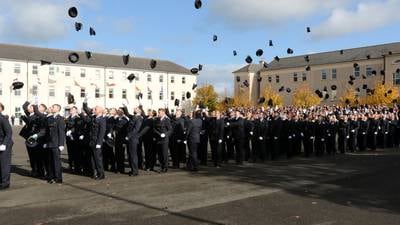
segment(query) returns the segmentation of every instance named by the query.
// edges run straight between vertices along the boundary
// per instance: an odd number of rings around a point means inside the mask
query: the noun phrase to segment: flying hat
[[[218,40],[218,36],[217,35],[213,35],[213,42],[216,42]]]
[[[18,81],[14,81],[12,84],[12,88],[13,90],[17,90],[23,88],[24,84],[23,82]]]
[[[279,92],[280,92],[284,91],[285,87],[284,89],[284,86],[283,86],[279,88]]]
[[[85,51],[85,54],[88,60],[89,59],[92,57],[92,53],[89,51]]]
[[[308,65],[306,68],[306,71],[310,71],[311,69],[310,65],[309,67]]]
[[[191,93],[189,92],[186,93],[186,98],[189,99],[191,98]]]
[[[358,63],[354,63],[353,66],[355,68],[359,67],[359,64]]]
[[[45,65],[49,65],[52,63],[49,61],[41,60],[40,63],[41,61],[41,66]]]
[[[293,49],[289,48],[287,50],[287,54],[293,54],[294,53]]]
[[[203,69],[203,65],[201,64],[200,63],[198,67],[199,71],[202,71]]]
[[[258,49],[256,52],[256,56],[259,57],[261,57],[263,54],[264,53],[262,49]]]
[[[75,29],[76,31],[80,31],[82,28],[83,24],[79,22],[75,22]]]
[[[153,69],[157,66],[157,61],[152,59],[150,62],[150,68]]]
[[[279,62],[280,60],[281,59],[277,56],[275,56],[274,59]]]
[[[233,50],[233,55],[236,56],[237,56],[237,51],[235,50]]]
[[[77,53],[73,52],[74,53],[70,53],[68,57],[69,61],[72,63],[77,63],[79,60],[79,55]]]
[[[75,102],[74,95],[73,95],[70,93],[68,93],[67,100],[68,104],[75,104]]]
[[[71,7],[70,9],[69,7],[68,14],[71,18],[73,18],[77,17],[78,13],[78,11],[76,7]]]
[[[124,55],[122,56],[124,65],[127,65],[129,62],[130,55],[128,54],[126,55]]]
[[[247,56],[245,60],[247,62],[245,63],[251,64],[253,60],[251,56]]]
[[[178,107],[180,103],[179,99],[175,99],[174,105]]]
[[[263,81],[262,80],[262,77],[258,77],[257,80],[259,82]]]
[[[309,27],[307,27],[306,31],[307,29],[307,33],[310,33],[311,32],[311,28]]]
[[[273,41],[271,40],[269,40],[269,46],[272,46],[270,47],[274,46],[273,43]]]
[[[131,73],[133,74],[131,74],[126,78],[131,82],[136,78],[135,74]]]
[[[237,82],[240,82],[241,78],[240,80],[240,76],[237,76],[236,79]]]
[[[192,68],[191,71],[192,74],[198,74],[199,70],[198,68]]]
[[[196,9],[200,9],[202,6],[202,1],[200,0],[195,0],[194,5]]]
[[[95,36],[96,34],[95,30],[93,29],[95,28],[90,27],[89,32],[90,36]]]
[[[260,104],[262,104],[267,100],[263,97],[261,97],[258,102]]]
[[[196,89],[197,88],[197,84],[193,84],[192,86],[192,90]]]
[[[336,85],[332,85],[331,88],[331,90],[336,90],[337,88],[337,86]]]
[[[273,101],[274,100],[270,99],[268,101],[268,106],[271,106],[269,107],[273,106]]]

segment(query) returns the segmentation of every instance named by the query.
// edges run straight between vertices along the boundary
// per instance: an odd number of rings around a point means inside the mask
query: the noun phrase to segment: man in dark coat
[[[210,128],[211,126],[210,133],[210,141],[211,149],[213,157],[214,166],[218,168],[221,167],[222,159],[222,149],[224,137],[224,132],[225,122],[223,118],[222,117],[221,112],[217,111],[216,111],[212,113],[214,114],[210,120]]]
[[[143,143],[145,154],[145,169],[148,171],[154,171],[154,167],[156,162],[156,154],[154,146],[155,146],[153,139],[153,131],[154,119],[157,115],[156,111],[150,110],[149,110],[146,117],[144,119],[140,133],[140,136]]]
[[[235,118],[230,122],[230,126],[232,130],[232,134],[234,139],[235,153],[236,164],[242,165],[243,164],[244,156],[244,146],[245,130],[244,123],[243,114],[241,111],[237,110],[235,113]]]
[[[137,153],[139,142],[140,134],[139,134],[143,121],[142,113],[140,108],[135,108],[135,113],[134,115],[130,114],[129,113],[126,107],[123,107],[124,113],[124,114],[128,116],[129,120],[127,128],[127,134],[126,138],[127,144],[129,164],[131,168],[131,170],[129,174],[131,176],[137,176],[139,168],[138,163],[138,153]]]
[[[187,163],[187,169],[191,171],[198,171],[198,163],[197,152],[200,142],[200,134],[202,127],[201,111],[197,111],[195,113],[194,111],[193,119],[187,121],[187,136],[186,138],[189,151],[189,157]]]
[[[12,129],[7,117],[2,114],[4,110],[4,106],[1,102],[0,105],[0,172],[1,170],[0,177],[0,190],[4,190],[9,188],[10,186],[10,180],[11,160],[11,155],[13,143],[12,138]]]
[[[174,168],[179,168],[180,166],[180,162],[184,161],[185,155],[186,146],[184,142],[186,138],[185,135],[185,120],[182,114],[182,110],[177,110],[175,114],[175,117],[172,124],[173,124],[173,130],[171,140],[172,141],[170,150],[171,154],[172,162]]]
[[[168,171],[168,155],[169,139],[172,133],[172,128],[170,119],[166,116],[166,110],[164,109],[159,109],[158,114],[158,118],[154,120],[153,132],[155,140],[155,144],[156,151],[158,155],[158,159],[160,163],[161,167],[160,172],[164,173]]]

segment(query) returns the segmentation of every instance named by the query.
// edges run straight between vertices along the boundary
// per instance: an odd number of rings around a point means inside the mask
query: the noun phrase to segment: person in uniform
[[[168,170],[168,155],[169,139],[172,133],[172,128],[170,119],[166,116],[166,110],[164,109],[159,109],[158,114],[158,118],[154,119],[153,131],[155,142],[155,147],[161,167],[159,172],[166,173]]]
[[[115,123],[115,146],[116,168],[117,172],[123,174],[125,173],[125,152],[126,144],[127,130],[128,124],[130,119],[125,114],[123,108],[119,108],[119,109],[117,113],[118,115],[117,119]]]
[[[210,133],[210,141],[211,149],[213,157],[214,166],[218,168],[221,167],[222,163],[222,149],[224,137],[224,130],[225,124],[220,111],[214,111],[210,120],[210,128],[211,126]]]
[[[65,131],[65,122],[64,118],[60,115],[61,105],[55,104],[50,107],[50,114],[47,115],[46,129],[45,134],[45,147],[48,151],[49,172],[48,177],[48,183],[62,183],[62,170],[60,154],[64,150],[64,146],[66,138]]]
[[[0,190],[5,190],[9,188],[10,186],[10,180],[11,160],[13,143],[12,136],[12,129],[7,116],[3,115],[4,107],[4,106],[1,102],[0,105],[0,177]]]
[[[102,155],[103,153],[103,163],[105,171],[117,172],[116,171],[116,159],[114,151],[115,143],[115,132],[114,132],[117,119],[117,109],[113,108],[109,110],[105,110],[104,116],[106,120],[106,134],[104,138],[105,140],[103,144],[102,151],[103,149]]]
[[[351,152],[355,152],[357,147],[357,138],[359,130],[359,122],[356,117],[355,115],[350,115],[349,126],[349,136],[348,143],[349,149]]]
[[[137,176],[139,171],[138,159],[138,155],[137,150],[138,150],[140,134],[139,133],[142,126],[143,120],[141,108],[137,107],[134,109],[135,113],[134,115],[130,114],[125,106],[124,108],[123,106],[124,114],[128,116],[129,120],[127,128],[127,132],[125,140],[127,141],[127,145],[128,153],[129,164],[131,168],[131,171],[129,172],[129,176]]]
[[[104,138],[106,134],[106,120],[103,116],[103,108],[97,105],[93,110],[93,112],[88,108],[87,103],[86,99],[83,104],[83,108],[88,116],[90,122],[89,133],[89,146],[92,151],[91,160],[90,160],[93,173],[93,179],[100,180],[105,178],[103,163],[102,156],[102,149]]]
[[[182,114],[182,110],[177,110],[175,114],[175,117],[172,124],[173,128],[173,130],[171,140],[171,144],[170,153],[171,151],[172,164],[174,168],[180,168],[180,164],[185,156],[185,154],[186,146],[184,142],[185,140],[185,120]]]
[[[142,140],[144,148],[145,154],[145,169],[148,171],[154,171],[154,167],[156,162],[156,155],[153,142],[153,131],[154,119],[157,115],[157,112],[153,110],[148,110],[147,115],[144,119],[141,131],[140,132],[140,136]]]
[[[197,159],[198,148],[200,144],[200,133],[202,128],[202,124],[203,122],[201,118],[201,112],[196,110],[193,114],[192,119],[187,121],[187,136],[186,138],[189,151],[189,156],[187,162],[187,169],[194,172],[198,171],[198,157]]]
[[[235,155],[236,164],[241,165],[243,164],[244,156],[244,148],[245,130],[244,123],[243,114],[241,111],[237,110],[235,112],[235,116],[234,121],[230,122],[230,126],[232,130],[232,134],[234,139]]]
[[[208,136],[209,126],[209,122],[208,111],[204,110],[203,110],[201,118],[202,120],[202,127],[200,135],[200,144],[198,148],[198,159],[200,160],[200,164],[203,165],[207,165],[208,151],[208,144],[209,140]]]
[[[347,148],[347,144],[349,137],[349,127],[348,116],[346,115],[342,115],[339,117],[338,128],[338,148],[339,152],[343,154],[346,152]]]
[[[368,118],[366,115],[362,114],[363,115],[360,115],[359,123],[358,142],[358,147],[359,151],[365,151],[367,148],[368,138],[367,134],[368,134],[369,127],[369,123]]]
[[[337,150],[336,145],[337,147],[337,144],[336,139],[337,141],[338,125],[337,120],[335,115],[330,115],[329,117],[329,121],[327,127],[327,131],[326,135],[327,141],[326,149],[328,154],[336,154]]]

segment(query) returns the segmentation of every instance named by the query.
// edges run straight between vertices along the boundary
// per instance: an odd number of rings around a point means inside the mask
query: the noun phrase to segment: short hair
[[[53,107],[57,107],[59,110],[60,112],[61,110],[61,106],[58,104],[54,104]]]
[[[159,111],[160,112],[161,111],[166,112],[166,109],[162,108],[159,108],[158,112]]]
[[[5,108],[3,104],[1,102],[0,104],[0,109],[4,111]]]
[[[40,106],[44,108],[46,110],[47,110],[47,106],[44,104],[40,104]]]

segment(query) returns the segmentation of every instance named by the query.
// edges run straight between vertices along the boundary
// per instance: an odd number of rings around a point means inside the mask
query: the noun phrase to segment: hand
[[[222,139],[219,139],[218,142],[220,145],[222,143]]]
[[[312,140],[315,138],[313,136],[309,138]]]
[[[112,138],[112,134],[110,132],[109,134],[108,132],[107,137],[111,139]]]
[[[37,96],[35,96],[33,102],[34,105],[38,105],[39,103],[39,97]]]
[[[329,138],[331,135],[330,133],[326,135],[328,135]]]
[[[292,136],[288,136],[288,139],[292,139]]]
[[[349,136],[346,136],[347,139],[349,139]]]
[[[101,147],[101,145],[96,145],[96,149],[100,149]]]
[[[187,143],[186,139],[185,141],[182,142],[186,145]]]
[[[263,136],[262,138],[260,135],[259,140],[263,140]]]
[[[37,140],[38,136],[39,135],[35,134],[30,137],[31,138],[35,140]]]
[[[228,126],[230,126],[230,123],[228,122],[225,124]]]
[[[388,134],[388,132],[385,132],[385,134]]]
[[[249,131],[250,135],[254,135],[253,134],[252,130],[250,133]]]
[[[181,140],[177,140],[177,143],[181,143],[182,141]]]
[[[363,135],[367,134],[365,133],[367,132],[362,132]]]
[[[47,148],[47,144],[45,144],[44,143],[43,148]]]
[[[274,139],[275,140],[277,140],[279,138],[275,136]]]
[[[163,132],[160,136],[161,138],[165,138],[166,136]]]
[[[229,137],[231,136],[227,136],[227,139],[231,138]]]
[[[301,133],[301,136],[304,137],[304,135],[305,134]]]
[[[355,133],[355,130],[351,130],[352,133]]]
[[[83,140],[84,139],[84,135],[82,135],[78,137],[80,138],[78,139]]]
[[[64,146],[59,146],[59,148],[58,149],[62,152],[64,150]]]
[[[125,137],[125,140],[128,141],[130,139],[127,137]]]
[[[377,132],[374,132],[375,135],[377,135]]]
[[[6,149],[6,145],[0,145],[0,151],[5,151]]]
[[[323,142],[326,140],[323,138],[320,140]]]
[[[69,130],[66,132],[66,136],[71,136],[72,132],[73,131]]]

